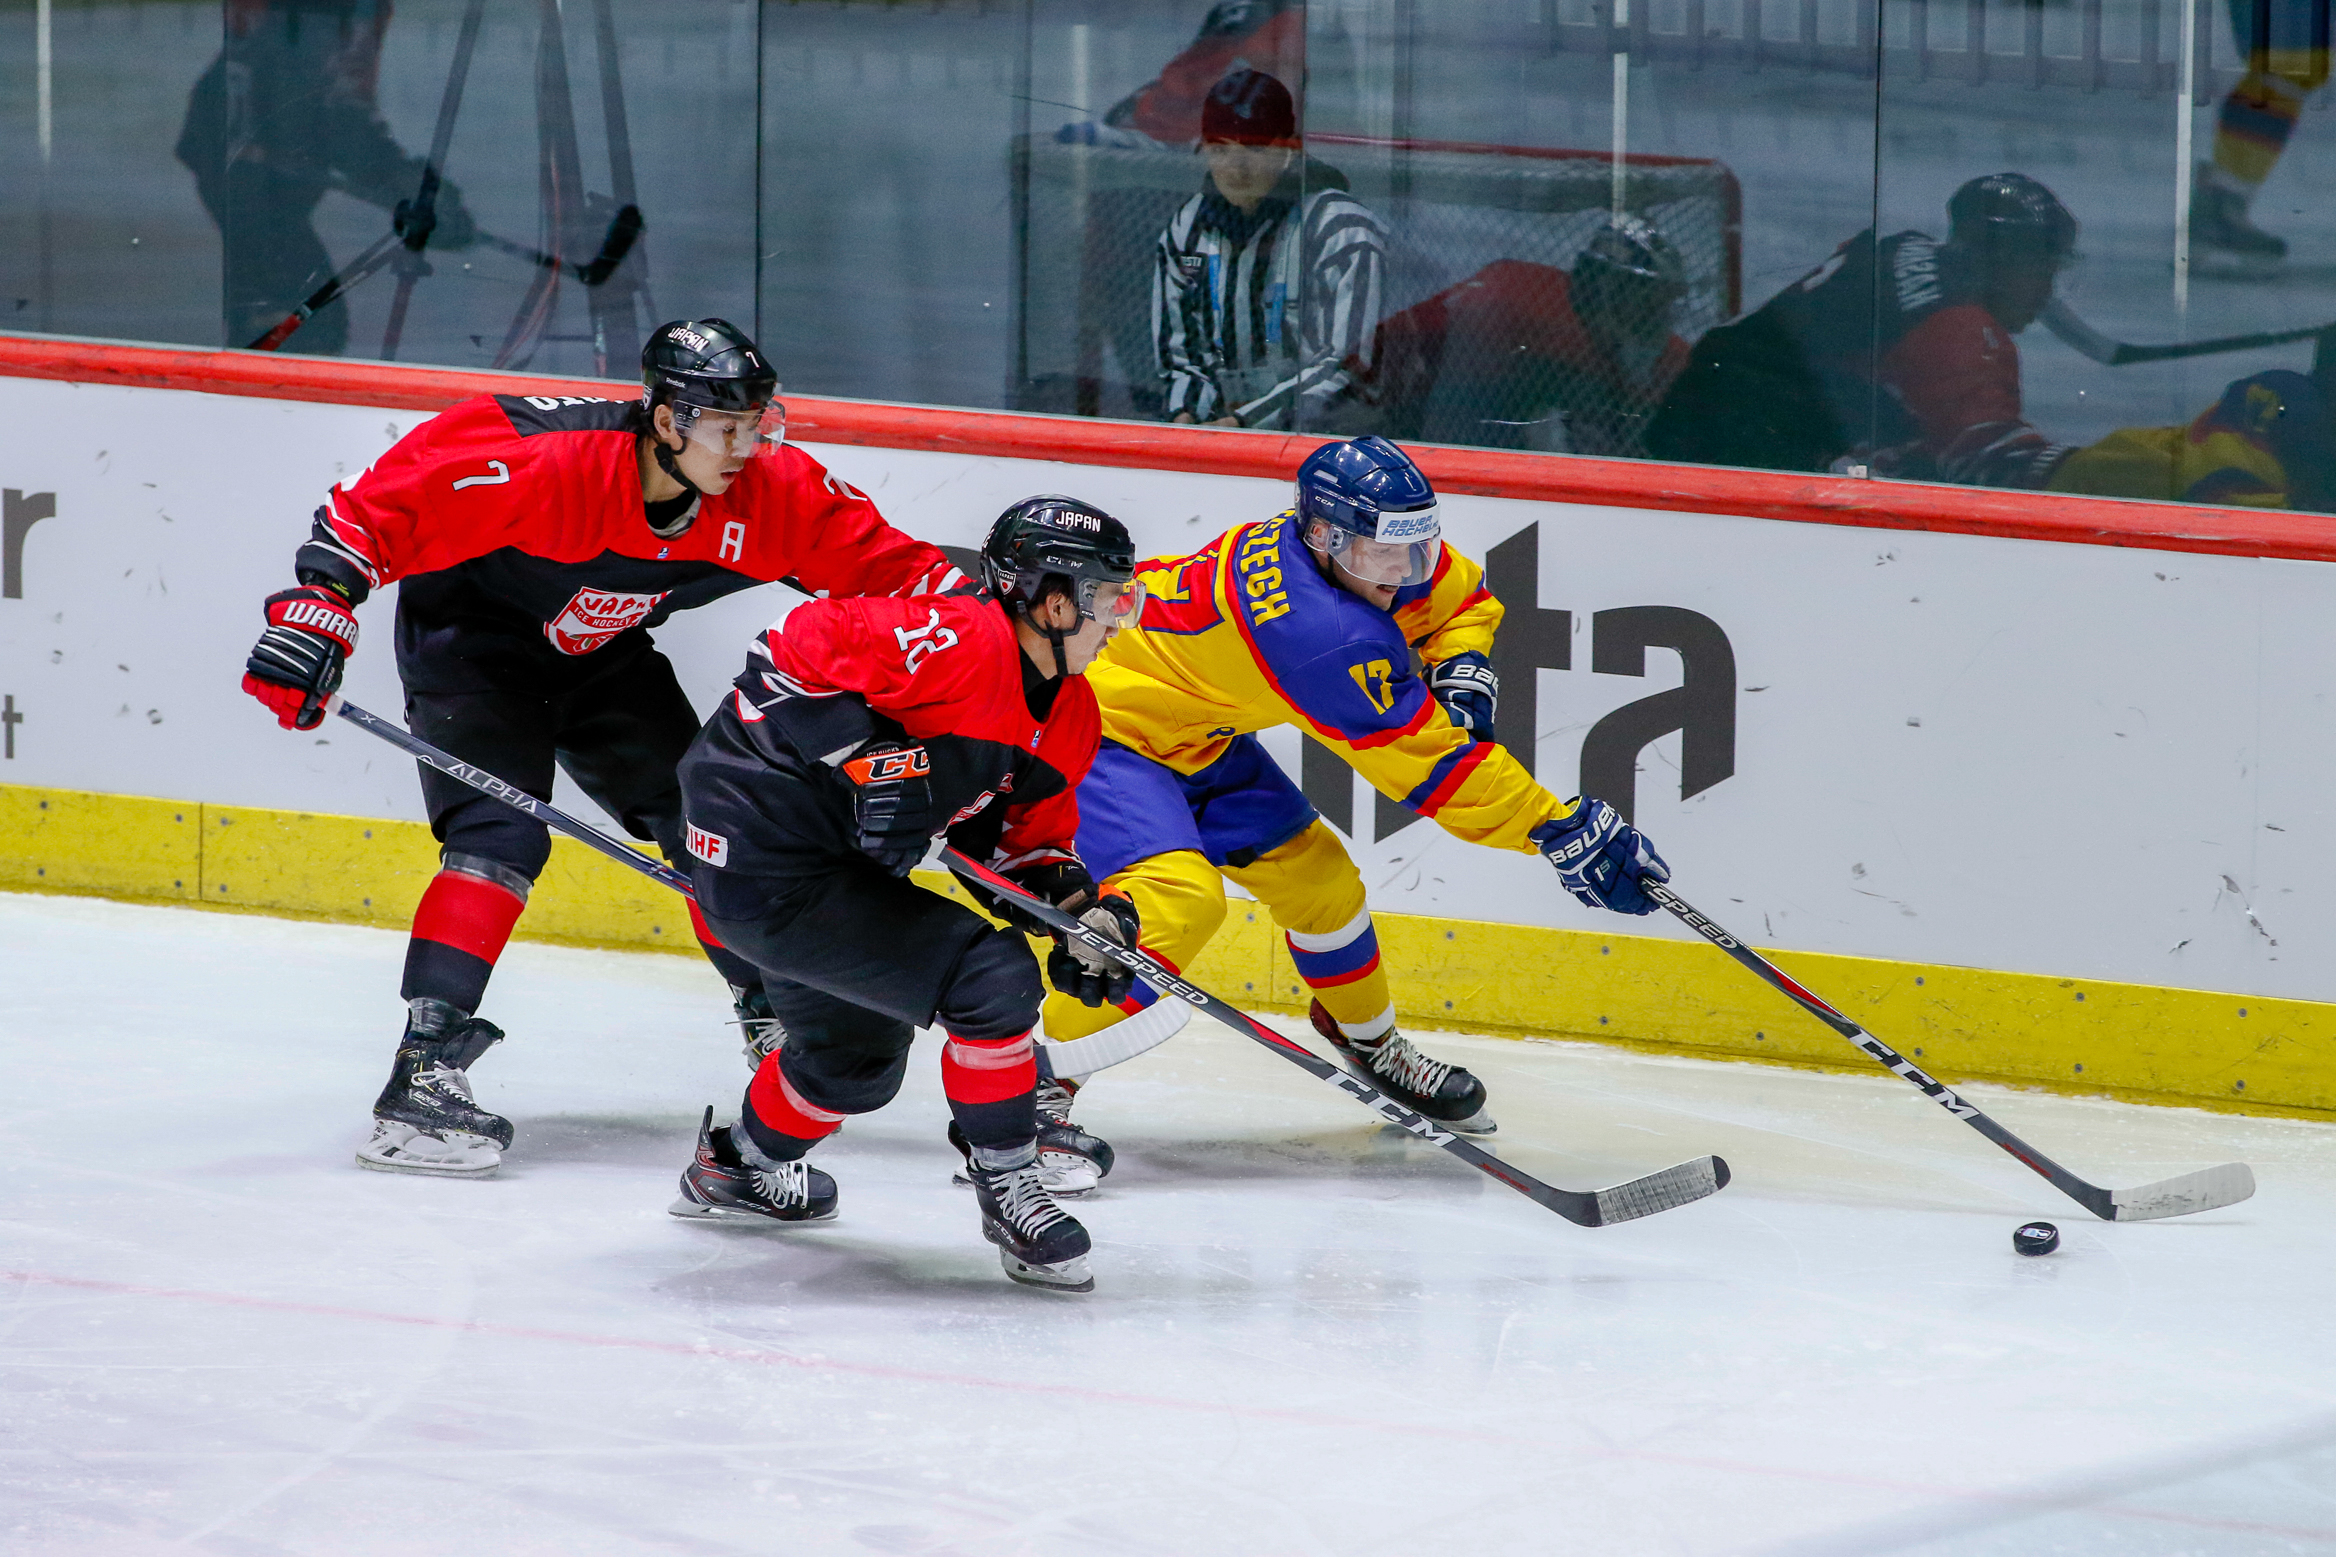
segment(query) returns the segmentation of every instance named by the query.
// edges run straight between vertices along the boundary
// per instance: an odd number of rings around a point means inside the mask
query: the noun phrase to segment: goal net
[[[1034,135],[1015,144],[1015,351],[1008,399],[1018,409],[1146,418],[1159,414],[1162,392],[1149,324],[1155,242],[1179,207],[1202,187],[1204,166],[1189,149],[1078,144]],[[1356,198],[1380,216],[1390,231],[1383,313],[1395,327],[1489,273],[1516,288],[1567,270],[1614,207],[1614,166],[1607,152],[1317,136],[1307,140],[1308,182],[1342,177]],[[1634,155],[1623,159],[1622,206],[1658,228],[1678,251],[1686,270],[1687,292],[1671,313],[1671,330],[1688,343],[1741,308],[1741,195],[1734,175],[1717,160]],[[1433,383],[1405,388],[1412,399],[1489,379],[1491,364],[1463,359],[1501,352],[1501,341],[1456,334]],[[1486,427],[1454,441],[1536,444]],[[1390,430],[1421,436],[1420,405]],[[1444,430],[1473,425],[1464,413],[1442,418]]]

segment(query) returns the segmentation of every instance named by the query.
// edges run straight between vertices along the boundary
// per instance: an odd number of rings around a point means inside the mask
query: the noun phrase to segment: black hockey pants
[[[1043,992],[1038,965],[1022,935],[995,926],[971,910],[853,855],[818,875],[752,878],[698,864],[692,873],[706,920],[725,945],[753,961],[787,1039],[750,1088],[741,1123],[765,1153],[783,1159],[799,1156],[841,1116],[870,1112],[890,1101],[901,1086],[915,1029],[938,1024],[948,1035],[943,1057],[944,1089],[959,1128],[975,1145],[1011,1147],[1035,1137],[1033,1030]]]

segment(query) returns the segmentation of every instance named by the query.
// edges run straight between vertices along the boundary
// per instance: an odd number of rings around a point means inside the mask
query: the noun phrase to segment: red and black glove
[[[267,626],[248,658],[242,687],[274,712],[282,728],[304,730],[315,729],[324,718],[326,702],[341,684],[345,661],[358,643],[358,624],[346,599],[334,590],[320,585],[304,585],[269,596],[265,603]]]

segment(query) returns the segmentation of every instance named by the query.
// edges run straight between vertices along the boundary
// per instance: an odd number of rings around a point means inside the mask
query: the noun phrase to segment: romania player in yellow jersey
[[[1319,447],[1301,466],[1293,508],[1228,531],[1195,555],[1138,564],[1149,595],[1138,626],[1121,632],[1087,674],[1101,706],[1104,743],[1078,792],[1080,854],[1104,890],[1134,899],[1144,950],[1173,968],[1187,967],[1223,922],[1227,877],[1253,893],[1284,933],[1298,974],[1312,991],[1312,1022],[1356,1074],[1421,1113],[1459,1130],[1491,1131],[1483,1085],[1464,1069],[1422,1055],[1399,1031],[1360,874],[1336,836],[1258,742],[1255,731],[1292,723],[1347,760],[1384,793],[1466,841],[1549,856],[1569,891],[1591,905],[1634,915],[1652,910],[1637,881],[1669,879],[1660,857],[1608,804],[1592,799],[1559,800],[1491,737],[1498,690],[1488,652],[1502,613],[1477,564],[1442,543],[1435,494],[1423,474],[1393,443],[1371,437]],[[1164,1041],[1189,1018],[1189,1008],[1141,986],[1126,1002],[1092,1009],[1052,996],[1043,1009],[1050,1161],[1076,1140],[1096,1175],[1109,1169],[1110,1148],[1067,1121],[1079,1079]]]

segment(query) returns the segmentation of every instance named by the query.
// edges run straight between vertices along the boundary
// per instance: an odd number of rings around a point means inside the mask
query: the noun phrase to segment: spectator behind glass
[[[2077,221],[2044,184],[2009,171],[1969,180],[1949,200],[1950,239],[1944,244],[1918,231],[1878,239],[1871,227],[1843,244],[1823,264],[1754,313],[1704,335],[1647,431],[1647,451],[1658,459],[1816,472],[1865,463],[1875,474],[1998,487],[2043,487],[2071,449],[2048,440],[2024,419],[2016,335],[2035,320],[2052,298],[2057,274],[2074,256]]]
[[[1219,80],[1202,107],[1201,136],[1209,182],[1173,218],[1157,243],[1151,318],[1169,421],[1352,434],[1369,430],[1374,413],[1359,399],[1357,375],[1369,373],[1383,289],[1385,237],[1381,224],[1323,164],[1299,162],[1296,112],[1287,88],[1271,76],[1241,68]]]
[[[336,188],[388,211],[418,195],[425,158],[405,154],[376,107],[376,84],[391,0],[227,0],[224,48],[192,90],[175,157],[195,175],[200,199],[221,230],[223,311],[227,346],[241,348],[282,320],[337,268],[309,220],[326,191]],[[475,228],[454,183],[441,182],[434,203],[433,249],[462,249],[475,242]],[[308,354],[339,354],[347,344],[348,312],[337,300],[302,324],[287,349]]]

